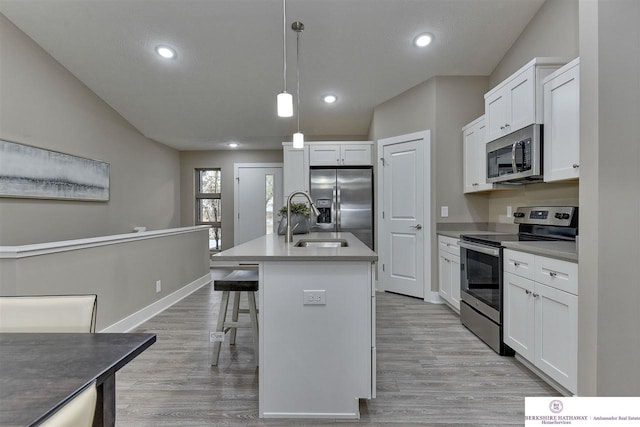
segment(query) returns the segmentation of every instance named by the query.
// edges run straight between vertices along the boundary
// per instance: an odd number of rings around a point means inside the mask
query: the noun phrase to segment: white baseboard
[[[113,324],[99,331],[101,333],[119,333],[130,332],[145,322],[173,305],[197,290],[211,282],[211,275],[208,273],[201,277],[172,293],[140,310]]]
[[[435,304],[443,304],[444,302],[437,291],[427,291],[425,295],[424,302],[429,302]]]

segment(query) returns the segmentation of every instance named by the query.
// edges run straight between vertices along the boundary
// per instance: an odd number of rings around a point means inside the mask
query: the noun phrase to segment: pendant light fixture
[[[297,132],[293,134],[293,148],[301,149],[304,145],[304,135],[300,131],[300,89],[299,66],[299,56],[300,58],[299,49],[299,40],[300,34],[304,29],[304,25],[301,21],[296,21],[291,25],[292,30],[296,32],[296,64],[297,100]]]
[[[283,91],[277,95],[277,115],[280,117],[293,117],[293,102],[292,95],[286,91],[286,0],[283,0]]]

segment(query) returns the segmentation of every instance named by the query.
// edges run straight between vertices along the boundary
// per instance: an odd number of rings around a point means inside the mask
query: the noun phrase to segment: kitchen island
[[[214,261],[243,264],[257,264],[259,273],[259,416],[267,418],[359,418],[359,398],[370,399],[375,397],[376,350],[375,345],[375,308],[374,263],[378,256],[350,233],[311,233],[294,236],[293,243],[284,243],[284,236],[267,235],[227,250],[213,257]],[[306,240],[309,247],[296,246],[300,240]],[[336,245],[333,247],[323,247],[319,245]]]

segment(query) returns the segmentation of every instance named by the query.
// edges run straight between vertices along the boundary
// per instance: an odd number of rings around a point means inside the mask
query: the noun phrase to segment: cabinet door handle
[[[505,128],[504,124],[503,126],[500,126],[501,131],[502,130],[506,129]]]
[[[525,290],[525,293],[528,295],[530,295],[532,292],[528,290]]]
[[[572,168],[576,169],[579,168],[579,164],[574,164],[573,163]]]
[[[540,297],[539,296],[539,294],[534,293],[532,294],[534,298]]]

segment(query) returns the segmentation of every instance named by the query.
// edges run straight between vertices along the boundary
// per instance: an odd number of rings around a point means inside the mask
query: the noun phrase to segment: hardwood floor
[[[210,367],[209,330],[215,328],[221,295],[208,285],[142,325],[136,332],[153,332],[157,334],[157,342],[117,374],[117,426],[307,426],[352,423],[376,426],[403,425],[441,426],[445,425],[468,426],[524,425],[524,396],[554,396],[558,393],[512,358],[499,356],[461,325],[458,316],[445,306],[426,303],[418,299],[387,293],[377,293],[377,398],[371,401],[361,400],[361,420],[272,420],[258,418],[258,372],[254,361],[250,330],[239,330],[235,348],[223,343],[218,367]],[[212,274],[216,275],[225,273],[216,269]]]

